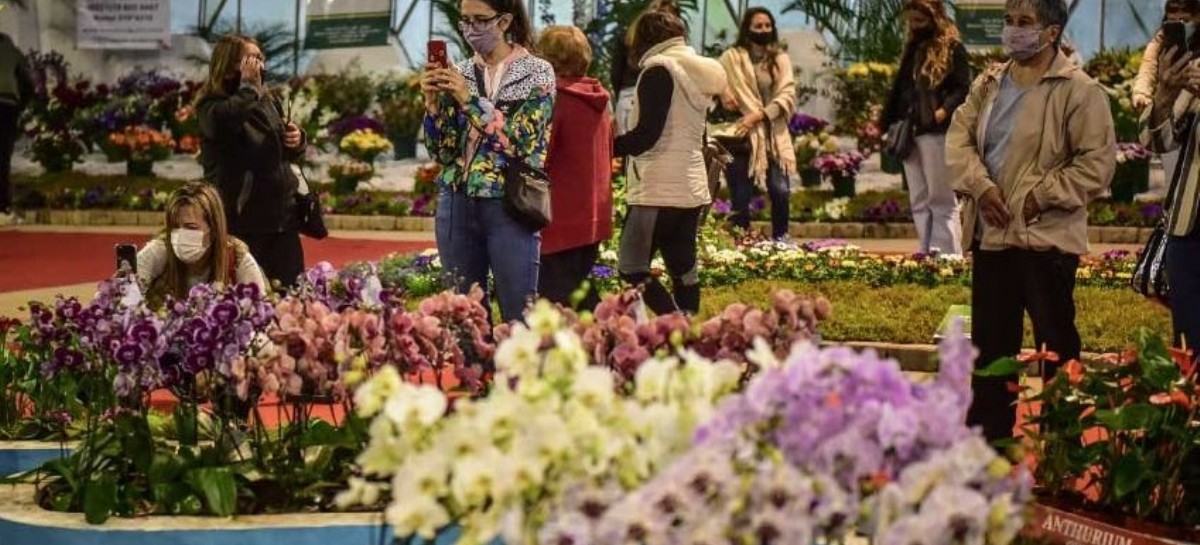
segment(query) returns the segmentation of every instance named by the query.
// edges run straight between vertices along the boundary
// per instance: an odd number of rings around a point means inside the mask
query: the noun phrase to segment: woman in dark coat
[[[260,48],[252,39],[237,35],[228,35],[220,39],[214,47],[209,75],[198,96],[197,112],[201,128],[201,160],[207,180],[218,187],[224,203],[230,233],[246,243],[270,282],[286,288],[293,286],[303,271],[303,257],[296,206],[298,181],[289,164],[302,156],[306,143],[304,135],[295,124],[283,118],[282,108],[262,87],[264,58]]]

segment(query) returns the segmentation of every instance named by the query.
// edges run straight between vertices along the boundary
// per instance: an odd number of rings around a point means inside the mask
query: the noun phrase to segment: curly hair
[[[931,19],[934,27],[934,37],[924,43],[925,51],[924,61],[916,73],[931,87],[936,87],[941,84],[952,68],[952,58],[955,47],[961,40],[958,28],[948,15],[942,0],[908,0],[902,8],[902,12],[913,11],[924,14]],[[905,48],[917,47],[916,37],[910,28]]]

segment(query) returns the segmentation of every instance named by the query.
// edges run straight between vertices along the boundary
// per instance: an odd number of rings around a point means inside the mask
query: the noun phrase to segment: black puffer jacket
[[[289,164],[303,155],[305,143],[294,149],[285,148],[282,141],[285,128],[280,105],[270,97],[261,97],[253,88],[242,88],[229,96],[208,96],[198,103],[197,113],[201,129],[201,161],[206,179],[219,188],[225,207],[230,232],[236,235],[274,233],[298,230],[298,223],[295,214],[295,197],[299,183]]]
[[[965,100],[969,92],[972,79],[967,51],[961,43],[956,43],[952,53],[950,70],[939,85],[931,88],[924,78],[915,77],[924,61],[925,44],[907,47],[883,113],[882,121],[885,128],[911,114],[916,135],[929,134],[943,134],[948,130],[953,113]],[[935,121],[935,111],[944,108],[948,115],[941,123]]]

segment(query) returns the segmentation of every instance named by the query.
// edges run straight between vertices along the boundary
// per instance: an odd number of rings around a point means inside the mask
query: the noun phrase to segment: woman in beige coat
[[[743,150],[734,150],[733,159],[726,172],[730,190],[733,210],[732,223],[744,229],[749,229],[749,204],[755,187],[765,188],[771,203],[772,238],[778,239],[786,237],[788,232],[790,187],[789,180],[797,171],[794,148],[788,128],[788,122],[796,107],[796,87],[790,59],[780,46],[774,17],[768,9],[756,7],[747,10],[742,20],[736,43],[719,58],[728,76],[728,90],[723,96],[723,103],[728,110],[741,112],[742,116],[736,127],[737,134],[745,137],[748,145]]]

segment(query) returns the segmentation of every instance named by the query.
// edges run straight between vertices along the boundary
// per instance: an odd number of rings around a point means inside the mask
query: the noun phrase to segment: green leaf
[[[1025,369],[1026,365],[1014,358],[1009,357],[997,360],[984,368],[975,371],[975,376],[984,377],[1010,377],[1016,375],[1020,372]]]
[[[1143,372],[1143,379],[1152,389],[1161,391],[1168,389],[1171,384],[1181,378],[1180,371],[1177,365],[1171,358],[1165,341],[1159,336],[1145,329],[1140,329],[1135,336],[1138,348],[1138,363]]]
[[[1146,468],[1134,454],[1129,454],[1118,460],[1113,469],[1114,482],[1113,487],[1113,492],[1117,498],[1121,498],[1135,491],[1140,484],[1147,476],[1147,472]]]
[[[1146,404],[1135,404],[1114,409],[1099,410],[1095,414],[1095,419],[1110,430],[1121,431],[1146,429],[1153,423],[1159,411],[1156,407]]]
[[[153,455],[154,451],[152,434],[147,421],[143,418],[131,418],[123,421],[124,425],[120,426],[119,430],[127,435],[121,443],[123,452],[138,470],[144,472],[149,470],[153,461]]]
[[[88,482],[84,488],[84,501],[83,501],[85,517],[89,524],[102,524],[109,518],[117,500],[117,485],[115,479],[109,475],[103,475],[97,480]]]
[[[335,427],[331,424],[323,420],[317,420],[311,424],[309,428],[305,430],[300,439],[300,446],[304,448],[315,446],[340,446],[345,442],[341,430]]]
[[[197,412],[194,407],[186,406],[189,404],[181,403],[173,409],[173,416],[177,438],[180,444],[192,446],[197,444],[198,440],[198,425]]]
[[[228,467],[206,467],[190,470],[185,480],[196,490],[200,492],[211,512],[219,516],[233,516],[236,506],[237,492],[236,483],[232,473]]]

